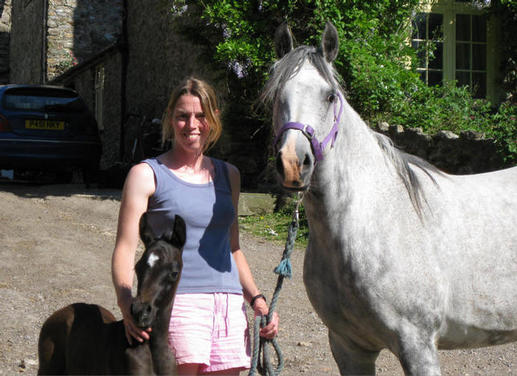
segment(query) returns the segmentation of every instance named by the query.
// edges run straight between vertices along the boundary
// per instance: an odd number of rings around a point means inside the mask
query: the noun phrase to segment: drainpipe
[[[129,57],[128,32],[127,29],[128,7],[128,0],[122,0],[123,7],[121,39],[121,83],[120,90],[121,88],[120,99],[120,133],[119,158],[121,162],[124,155],[125,135],[125,128],[127,99],[126,94]]]
[[[40,80],[43,85],[47,82],[47,46],[48,48],[47,39],[48,15],[48,0],[42,0],[43,5],[42,24],[43,25],[42,30],[42,41],[41,64],[41,75]]]

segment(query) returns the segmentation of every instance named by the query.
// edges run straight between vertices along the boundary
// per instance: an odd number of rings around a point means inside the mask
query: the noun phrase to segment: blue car
[[[96,121],[84,102],[74,90],[62,87],[35,85],[5,85],[0,87],[0,169],[13,170],[22,169],[52,171],[64,171],[73,168],[79,168],[86,172],[94,172],[98,170],[102,149]]]

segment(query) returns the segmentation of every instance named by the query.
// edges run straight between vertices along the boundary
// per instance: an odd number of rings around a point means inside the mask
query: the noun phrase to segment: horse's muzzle
[[[140,302],[135,300],[131,306],[131,313],[134,321],[136,325],[142,329],[145,329],[151,326],[154,320],[154,315],[152,305],[148,303]]]
[[[286,189],[296,191],[306,190],[308,188],[314,164],[314,158],[312,154],[306,153],[301,158],[295,153],[291,153],[280,150],[277,155],[276,162],[276,168],[281,185]]]

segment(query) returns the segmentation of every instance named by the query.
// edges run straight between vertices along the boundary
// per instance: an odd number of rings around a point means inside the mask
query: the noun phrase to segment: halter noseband
[[[338,90],[337,94],[340,104],[339,112],[336,112],[336,104],[334,107],[334,123],[332,128],[328,134],[321,143],[317,139],[315,136],[315,130],[309,125],[296,122],[288,122],[283,125],[276,136],[274,142],[275,148],[282,134],[289,129],[293,129],[300,130],[305,137],[309,140],[316,162],[317,162],[323,159],[323,152],[328,143],[332,140],[331,147],[333,147],[338,131],[338,126],[343,108],[343,99],[342,95]]]

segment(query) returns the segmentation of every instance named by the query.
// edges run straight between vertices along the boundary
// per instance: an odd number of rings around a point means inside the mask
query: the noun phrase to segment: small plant
[[[58,62],[55,66],[56,75],[59,75],[65,72],[74,66],[78,65],[78,61],[76,57],[74,55],[72,51],[67,51],[66,55]]]
[[[293,213],[296,205],[294,200],[288,200],[288,202],[282,209],[275,213],[242,217],[239,219],[240,225],[242,230],[265,239],[280,244],[285,244],[288,233],[288,229],[293,219]],[[299,205],[299,227],[295,242],[295,247],[305,249],[309,237],[308,225],[303,204]]]

